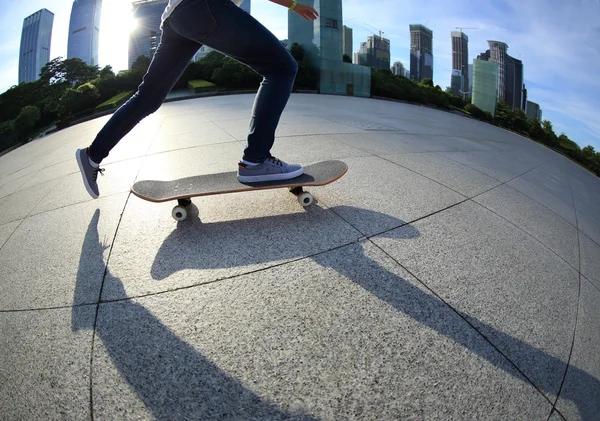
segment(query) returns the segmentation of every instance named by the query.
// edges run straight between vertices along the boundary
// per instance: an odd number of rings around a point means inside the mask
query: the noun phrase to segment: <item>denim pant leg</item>
[[[185,0],[176,9],[170,18],[172,28],[181,35],[213,48],[248,66],[262,76],[263,80],[257,93],[252,111],[247,146],[244,152],[244,159],[256,162],[261,162],[268,158],[274,142],[275,132],[281,116],[290,96],[298,67],[296,61],[276,37],[257,20],[228,0]],[[198,25],[199,16],[211,18],[212,25]]]
[[[191,60],[193,56],[202,45],[179,35],[171,29],[167,20],[164,24],[160,43],[145,76],[136,93],[122,106],[117,110],[97,135],[88,152],[92,160],[99,163],[106,158],[113,147],[144,118],[158,109]]]

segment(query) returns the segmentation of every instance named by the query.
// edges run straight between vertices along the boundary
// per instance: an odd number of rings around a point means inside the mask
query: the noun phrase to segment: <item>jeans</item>
[[[250,67],[263,77],[254,102],[243,160],[260,163],[270,156],[270,150],[273,146],[276,127],[290,96],[298,67],[296,61],[275,36],[254,18],[228,0],[183,0],[163,23],[161,41],[138,90],[128,101],[117,110],[97,135],[88,151],[90,158],[99,164],[120,140],[144,118],[158,109],[195,54],[202,45],[206,45]]]

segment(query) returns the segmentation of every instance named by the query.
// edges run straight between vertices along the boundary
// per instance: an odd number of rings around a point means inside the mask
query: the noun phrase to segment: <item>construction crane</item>
[[[363,23],[366,25],[378,31],[379,33],[379,37],[381,38],[383,33],[385,33],[380,29],[366,23]]]
[[[472,28],[460,27],[456,27],[454,28],[461,30],[459,31],[463,32],[463,29],[469,29],[476,30],[479,28]]]

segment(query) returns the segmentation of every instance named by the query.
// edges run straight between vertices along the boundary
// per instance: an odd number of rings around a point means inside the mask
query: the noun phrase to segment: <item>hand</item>
[[[305,20],[309,20],[314,21],[318,16],[318,12],[313,8],[309,6],[302,4],[298,3],[294,9],[293,12],[304,18]]]

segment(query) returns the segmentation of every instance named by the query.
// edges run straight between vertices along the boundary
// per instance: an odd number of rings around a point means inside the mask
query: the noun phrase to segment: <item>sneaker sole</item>
[[[242,176],[238,175],[237,179],[241,182],[246,183],[260,182],[269,181],[280,181],[292,179],[298,177],[304,173],[304,168],[300,168],[300,169],[292,172],[286,173],[266,175],[250,176]]]
[[[96,199],[100,196],[99,195],[94,193],[89,184],[86,176],[85,173],[81,156],[82,154],[82,150],[77,150],[76,153],[76,157],[82,178],[87,191],[90,195],[92,198]]]

